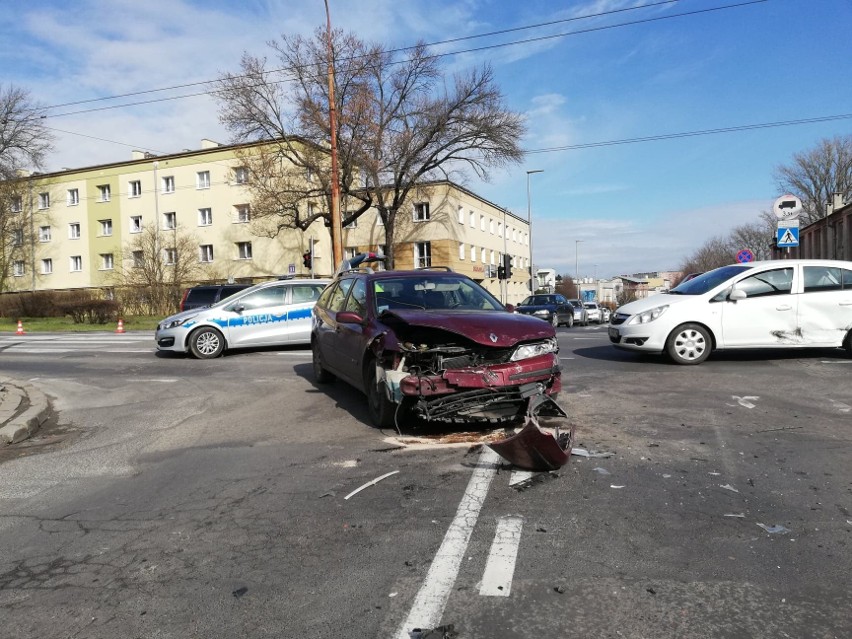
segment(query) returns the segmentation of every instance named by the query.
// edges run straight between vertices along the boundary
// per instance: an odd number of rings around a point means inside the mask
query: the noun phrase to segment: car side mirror
[[[364,324],[364,320],[362,316],[356,312],[346,311],[342,311],[337,314],[336,319],[338,323],[345,324]]]
[[[729,295],[728,299],[732,301],[739,301],[747,299],[747,293],[743,290],[738,288],[734,288]]]
[[[245,310],[245,306],[241,304],[235,304],[229,309],[233,312],[240,314]]]
[[[514,313],[516,309],[515,305],[511,304],[506,304],[505,307],[506,311],[510,313]]]

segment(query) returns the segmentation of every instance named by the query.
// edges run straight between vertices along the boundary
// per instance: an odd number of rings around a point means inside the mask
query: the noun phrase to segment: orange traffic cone
[[[22,322],[21,320],[18,320],[16,334],[19,335],[24,335],[25,333]]]
[[[125,333],[124,325],[123,320],[124,319],[120,318],[118,320],[117,328],[115,332],[116,333]]]

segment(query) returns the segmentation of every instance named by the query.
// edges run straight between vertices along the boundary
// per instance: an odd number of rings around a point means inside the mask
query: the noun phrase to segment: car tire
[[[335,376],[324,367],[322,363],[322,357],[316,339],[311,343],[312,349],[312,361],[313,373],[315,381],[320,384],[325,384],[333,382],[335,380]]]
[[[844,345],[848,356],[852,358],[852,330],[850,330],[846,337],[844,341]]]
[[[195,358],[202,359],[212,359],[220,356],[225,349],[225,340],[223,334],[215,328],[209,327],[202,327],[190,333],[189,342],[190,351]]]
[[[372,359],[366,363],[364,375],[365,388],[370,416],[375,426],[383,429],[395,426],[395,416],[397,405],[390,401],[383,389],[380,389],[377,384],[376,367],[376,362]]]
[[[566,324],[569,329],[573,327],[573,316],[569,316],[568,321]]]
[[[707,359],[712,349],[712,341],[708,330],[699,324],[688,323],[679,326],[671,332],[666,342],[666,352],[674,363],[682,365],[697,365]]]
[[[558,313],[554,312],[551,319],[551,324],[555,330],[560,325],[558,317]]]

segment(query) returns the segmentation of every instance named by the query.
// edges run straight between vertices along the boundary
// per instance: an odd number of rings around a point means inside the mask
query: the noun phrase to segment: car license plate
[[[609,329],[608,327],[608,334],[611,339],[617,339],[620,337],[618,329],[610,327]]]

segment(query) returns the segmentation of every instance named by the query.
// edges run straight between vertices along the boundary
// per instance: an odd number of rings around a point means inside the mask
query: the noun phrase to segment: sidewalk
[[[36,432],[49,416],[50,406],[47,398],[44,394],[29,383],[17,381],[0,376],[0,446],[16,443],[26,439]]]

